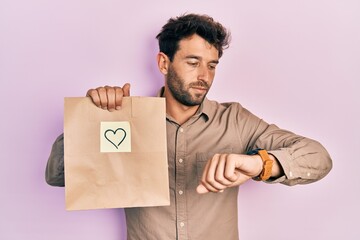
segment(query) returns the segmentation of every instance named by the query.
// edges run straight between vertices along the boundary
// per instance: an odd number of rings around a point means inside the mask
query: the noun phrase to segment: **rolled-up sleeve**
[[[45,172],[45,178],[47,183],[52,186],[65,186],[64,175],[64,137],[62,133],[60,136],[58,136],[53,145],[52,148],[47,164]]]
[[[262,148],[268,150],[269,153],[276,157],[284,171],[284,176],[282,176],[277,179],[272,179],[267,182],[274,182],[272,183],[280,182],[283,184],[291,186],[291,185],[312,183],[321,179],[327,175],[332,168],[332,161],[326,149],[317,141],[301,136],[295,134],[289,131],[283,130],[274,125],[268,125],[262,133],[260,134],[255,143],[255,148]]]
[[[243,126],[240,130],[242,141],[246,143],[247,151],[258,148],[265,149],[277,159],[281,166],[285,174],[276,179],[272,178],[265,182],[274,183],[280,183],[291,186],[298,184],[305,184],[314,182],[320,180],[328,174],[332,168],[332,160],[327,151],[319,142],[293,133],[289,131],[280,128],[273,124],[269,124],[251,113],[247,109],[242,108],[239,116],[240,122],[239,126]]]

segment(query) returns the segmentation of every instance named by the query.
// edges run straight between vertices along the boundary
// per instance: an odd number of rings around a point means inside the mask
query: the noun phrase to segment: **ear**
[[[157,55],[157,59],[158,67],[161,73],[165,75],[168,73],[168,69],[170,61],[170,60],[167,55],[162,52],[159,52]]]

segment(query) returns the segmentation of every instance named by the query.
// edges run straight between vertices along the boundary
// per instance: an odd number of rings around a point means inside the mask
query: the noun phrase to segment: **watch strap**
[[[269,179],[271,177],[272,171],[273,161],[270,157],[267,151],[263,149],[254,149],[256,150],[252,150],[247,153],[249,155],[253,155],[258,154],[261,158],[263,162],[263,168],[259,176],[258,176],[252,179],[260,181],[265,181]]]

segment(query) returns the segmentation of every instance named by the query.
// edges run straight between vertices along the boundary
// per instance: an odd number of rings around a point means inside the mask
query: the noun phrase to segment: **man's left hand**
[[[217,192],[221,192],[225,189],[229,187],[237,186],[242,184],[248,180],[259,175],[263,168],[263,161],[259,155],[254,155],[230,154],[215,154],[207,163],[205,167],[203,172],[201,181],[196,190],[198,193]]]

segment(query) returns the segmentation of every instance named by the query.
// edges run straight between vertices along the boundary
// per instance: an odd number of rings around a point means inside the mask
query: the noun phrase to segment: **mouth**
[[[206,82],[201,82],[203,81],[199,82],[198,82],[190,85],[191,88],[197,91],[201,92],[208,91],[209,87]]]
[[[208,88],[201,86],[192,86],[191,88],[197,92],[199,93],[203,93],[208,91]]]
[[[204,86],[192,86],[191,88],[202,90],[208,90],[208,88]]]

